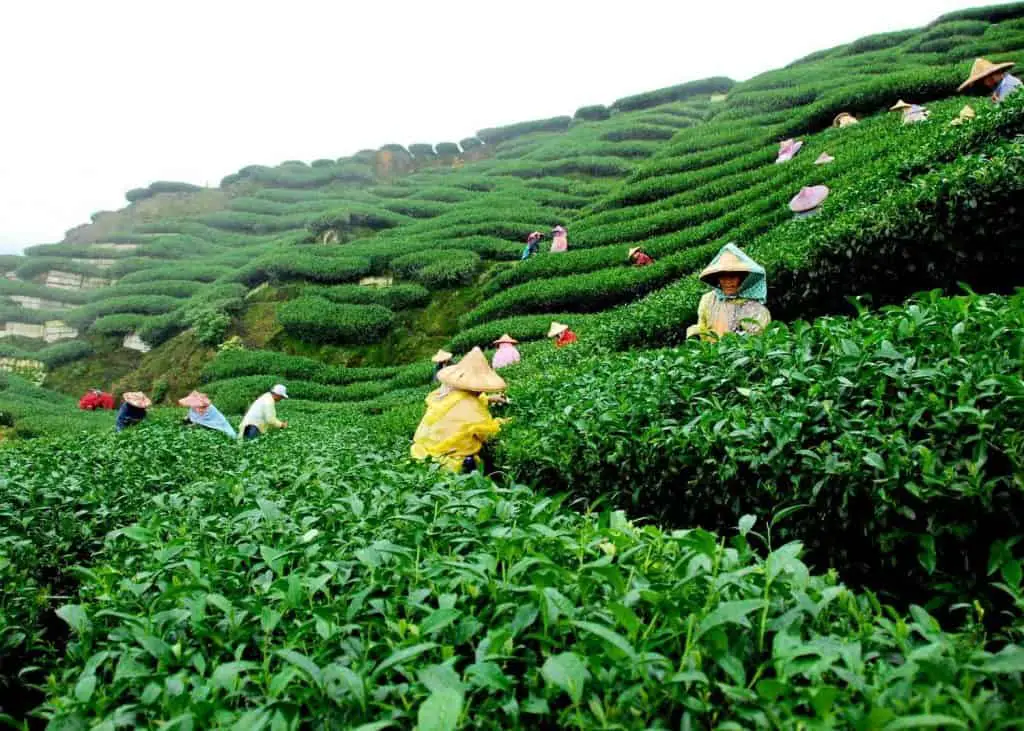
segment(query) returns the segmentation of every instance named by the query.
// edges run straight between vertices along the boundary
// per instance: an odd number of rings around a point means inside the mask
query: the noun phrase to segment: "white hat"
[[[283,384],[277,384],[272,387],[271,392],[272,394],[280,396],[285,399],[289,398],[287,393],[286,388]]]

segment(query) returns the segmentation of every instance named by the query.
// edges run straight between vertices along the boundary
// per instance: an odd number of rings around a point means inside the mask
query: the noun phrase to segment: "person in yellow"
[[[479,453],[485,442],[497,434],[505,420],[492,418],[489,411],[489,404],[505,401],[502,395],[490,396],[486,394],[501,392],[507,388],[505,381],[492,369],[482,351],[477,346],[457,364],[441,370],[437,376],[442,386],[426,397],[426,411],[415,433],[410,452],[412,457],[418,460],[433,459],[451,471],[472,470],[480,463]]]
[[[698,307],[698,322],[687,329],[687,337],[699,336],[704,341],[716,341],[728,332],[743,335],[760,333],[770,322],[770,314],[765,304],[767,293],[765,270],[734,244],[728,243],[721,249],[711,263],[700,275],[700,279],[714,289],[701,298]]]
[[[282,384],[276,384],[268,391],[255,400],[247,411],[239,428],[239,436],[245,440],[255,439],[265,433],[268,427],[272,426],[276,428],[283,429],[287,427],[287,422],[279,420],[276,415],[276,402],[288,398],[286,387]]]

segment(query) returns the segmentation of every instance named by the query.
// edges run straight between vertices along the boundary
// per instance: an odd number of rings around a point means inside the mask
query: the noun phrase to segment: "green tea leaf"
[[[589,674],[585,664],[579,656],[572,652],[564,652],[547,659],[541,669],[542,676],[548,683],[557,687],[569,694],[574,704],[578,704],[581,700],[585,684]]]
[[[418,731],[452,731],[458,727],[458,722],[463,706],[463,693],[446,687],[431,693],[429,697],[421,704],[417,716],[417,725]]]

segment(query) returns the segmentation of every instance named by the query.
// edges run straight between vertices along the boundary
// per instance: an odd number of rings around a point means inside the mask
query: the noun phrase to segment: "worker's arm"
[[[278,428],[285,428],[287,424],[276,417],[276,404],[273,398],[269,398],[264,408],[264,422]]]

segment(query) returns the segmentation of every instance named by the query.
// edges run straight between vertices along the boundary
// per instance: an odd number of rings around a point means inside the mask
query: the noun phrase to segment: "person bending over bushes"
[[[729,332],[743,335],[759,333],[770,323],[770,314],[765,305],[767,292],[765,270],[736,246],[730,243],[724,246],[709,265],[700,275],[700,279],[714,289],[701,298],[698,307],[698,322],[687,329],[687,337],[699,336],[703,341],[714,341]]]
[[[287,428],[287,422],[279,420],[276,415],[276,402],[288,398],[285,386],[281,384],[275,384],[272,389],[255,400],[246,413],[239,428],[242,438],[249,440],[255,439],[266,432],[267,428],[271,426],[282,429]]]
[[[993,102],[999,103],[1022,86],[1022,82],[1016,77],[1008,73],[1009,69],[1016,65],[1012,62],[993,63],[983,58],[978,58],[974,61],[969,77],[957,90],[961,92],[979,82],[992,91],[991,98]]]
[[[538,231],[534,231],[529,235],[520,260],[525,260],[538,253],[540,243],[543,238],[543,234]]]
[[[412,458],[419,460],[433,459],[452,472],[471,471],[481,464],[479,454],[486,441],[498,434],[505,420],[492,418],[488,406],[505,401],[503,395],[487,395],[505,391],[506,382],[491,368],[479,347],[474,347],[458,364],[442,369],[438,375],[441,386],[425,399],[426,411],[416,430],[410,452]]]
[[[431,360],[434,365],[434,371],[432,381],[437,382],[440,371],[449,366],[452,365],[453,354],[440,348],[431,359]]]
[[[565,324],[553,321],[550,326],[547,336],[549,338],[554,338],[555,347],[561,348],[577,342],[577,335]]]
[[[123,402],[117,414],[115,425],[115,431],[120,432],[129,427],[136,425],[146,418],[148,409],[152,404],[151,400],[142,392],[127,392],[122,395]]]
[[[629,249],[627,260],[635,267],[642,267],[650,265],[654,263],[654,261],[650,255],[640,247],[634,247]]]
[[[178,401],[179,405],[189,409],[188,413],[183,421],[183,425],[190,426],[199,426],[222,432],[233,439],[237,437],[236,433],[226,418],[213,404],[206,394],[194,390],[189,394]]]

